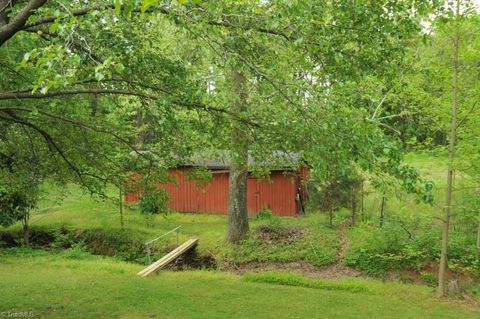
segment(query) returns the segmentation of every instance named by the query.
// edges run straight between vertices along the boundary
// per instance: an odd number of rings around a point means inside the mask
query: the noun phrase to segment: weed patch
[[[252,274],[248,274],[243,277],[245,281],[253,282],[257,282],[275,284],[290,286],[304,287],[308,288],[328,290],[346,291],[355,293],[368,291],[368,288],[359,284],[356,284],[344,282],[331,282],[309,279],[299,275],[288,273],[265,272],[267,273]]]
[[[263,242],[268,244],[277,243],[287,244],[296,241],[305,237],[308,233],[308,229],[302,227],[282,225],[274,226],[268,224],[257,227],[255,231],[257,239],[261,240]]]
[[[243,241],[239,245],[232,246],[225,257],[226,260],[232,263],[237,264],[252,262],[287,262],[304,261],[316,266],[332,264],[336,262],[337,249],[341,245],[338,236],[334,231],[325,227],[303,227],[290,225],[276,224],[270,222],[265,225],[260,225],[252,231],[248,239]]]

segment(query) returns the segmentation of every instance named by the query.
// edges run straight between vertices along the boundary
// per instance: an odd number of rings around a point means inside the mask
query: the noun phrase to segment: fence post
[[[149,244],[146,244],[147,256],[148,263],[150,266],[151,262],[151,253],[150,249]]]

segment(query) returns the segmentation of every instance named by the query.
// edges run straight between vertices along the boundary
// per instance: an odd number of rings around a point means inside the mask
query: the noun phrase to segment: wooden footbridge
[[[146,277],[150,275],[163,268],[183,254],[185,253],[197,245],[198,241],[198,238],[192,238],[182,244],[173,250],[172,251],[155,262],[150,264],[149,266],[137,273],[137,275],[142,277]],[[150,255],[150,244],[156,241],[174,231],[177,231],[177,241],[178,239],[178,229],[181,227],[178,227],[173,230],[155,239],[145,243],[147,250],[147,254]]]

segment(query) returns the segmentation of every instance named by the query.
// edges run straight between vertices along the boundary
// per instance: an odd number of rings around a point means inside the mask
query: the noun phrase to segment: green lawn
[[[142,279],[135,276],[142,266],[107,257],[91,256],[78,246],[61,252],[53,250],[0,249],[0,279],[2,283],[0,311],[33,311],[35,317],[58,318],[291,318],[480,318],[480,309],[469,304],[435,299],[432,287],[389,283],[372,280],[345,280],[317,282],[280,276],[285,285],[274,284],[276,275],[252,275],[244,277],[213,271],[162,272],[151,278]],[[252,230],[261,225],[277,224],[308,228],[308,235],[292,242],[264,244],[253,236],[240,246],[232,246],[225,241],[226,216],[175,213],[156,216],[148,221],[135,209],[125,209],[125,235],[144,241],[155,237],[181,224],[180,241],[194,236],[200,238],[199,251],[212,253],[223,260],[239,262],[260,261],[296,261],[301,260],[320,265],[334,262],[341,243],[338,230],[326,228],[325,215],[312,213],[304,217],[267,220],[251,220]],[[51,189],[50,194],[32,214],[31,227],[39,229],[57,229],[62,226],[75,230],[100,229],[107,232],[117,232],[121,229],[118,208],[113,202],[97,201],[81,193],[78,188],[73,187],[60,203],[56,198],[57,190]],[[416,217],[421,209],[426,217],[434,216],[436,208],[419,204],[409,197],[403,200],[392,198],[387,202],[387,214],[399,213]],[[442,163],[433,165],[428,157],[419,155],[408,158],[409,162],[440,182]],[[375,216],[378,199],[371,193],[366,201],[367,212]],[[363,288],[356,291],[334,288],[352,285]],[[18,224],[9,229],[0,228],[0,231],[21,230]],[[172,236],[170,242],[176,239]]]
[[[47,195],[40,205],[39,209],[32,212],[31,225],[37,227],[57,228],[63,226],[75,229],[85,229],[100,228],[104,230],[120,230],[120,219],[118,206],[111,201],[102,201],[93,199],[87,195],[83,194],[79,188],[72,186],[66,196],[58,197],[58,190],[54,188],[47,190]],[[162,215],[155,216],[149,221],[136,209],[130,209],[126,208],[124,213],[125,231],[131,236],[144,240],[154,238],[179,225],[183,225],[180,234],[182,240],[194,236],[200,237],[201,241],[200,249],[207,249],[214,252],[222,251],[225,245],[226,229],[226,216],[199,214],[186,214],[172,213],[166,216]],[[436,187],[435,191],[439,200],[443,199],[444,174],[446,170],[444,161],[425,154],[409,154],[406,158],[407,163],[419,169],[422,175],[434,181]],[[390,193],[385,209],[387,214],[396,214],[400,213],[406,216],[416,216],[418,211],[428,218],[441,214],[441,210],[436,207],[418,203],[413,195],[396,197]],[[313,213],[301,218],[282,217],[282,223],[292,226],[309,227],[313,236],[310,241],[320,241],[331,242],[335,240],[330,236],[325,215]],[[376,218],[381,204],[381,194],[372,189],[368,189],[364,200],[365,214]],[[252,229],[265,222],[253,219],[250,221]],[[112,197],[116,196],[116,189],[110,191]],[[327,238],[319,238],[323,234],[327,234]],[[338,243],[332,243],[334,249]],[[20,228],[20,224],[13,227]],[[345,212],[346,216],[350,212]]]
[[[163,272],[150,278],[139,278],[134,275],[142,266],[120,262],[114,259],[91,256],[87,254],[69,251],[54,255],[41,251],[32,252],[21,249],[11,250],[0,250],[0,277],[2,288],[0,311],[33,311],[34,317],[49,318],[464,318],[478,318],[480,309],[463,304],[442,302],[433,298],[429,287],[389,284],[374,281],[355,281],[368,291],[354,292],[284,286],[273,284],[249,282],[241,277],[229,274],[203,271],[181,272]]]
[[[335,262],[338,248],[341,242],[337,231],[326,227],[325,216],[320,214],[310,214],[305,217],[293,217],[273,218],[273,220],[258,220],[254,218],[250,220],[250,226],[253,232],[257,226],[271,223],[294,227],[302,227],[308,229],[307,235],[296,241],[279,244],[264,244],[253,236],[240,247],[230,245],[226,240],[227,224],[226,216],[184,213],[170,213],[166,215],[156,215],[147,220],[136,208],[125,208],[124,213],[125,226],[123,233],[133,239],[144,241],[155,238],[181,224],[179,239],[180,243],[192,237],[199,237],[199,251],[205,253],[212,254],[218,259],[234,262],[265,261],[279,261],[283,262],[303,260],[318,265],[329,264]],[[51,230],[63,227],[74,230],[100,229],[107,232],[111,231],[118,232],[120,227],[119,207],[112,201],[98,201],[82,193],[79,188],[71,186],[68,194],[60,201],[56,198],[57,190],[52,189],[49,194],[41,203],[39,209],[33,211],[30,223],[32,228]],[[172,234],[161,241],[158,245],[160,250],[170,247],[176,243],[176,235]],[[18,224],[8,229],[0,228],[0,230],[14,231],[22,228]]]

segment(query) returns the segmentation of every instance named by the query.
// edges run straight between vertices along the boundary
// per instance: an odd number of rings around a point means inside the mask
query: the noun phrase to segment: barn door
[[[261,208],[260,203],[260,187],[258,179],[255,179],[255,184],[254,182],[255,188],[255,214],[257,215],[261,213],[262,206]]]
[[[248,188],[247,193],[249,204],[249,214],[254,216],[258,215],[261,211],[260,190],[258,179],[250,175],[249,174],[248,181]]]

